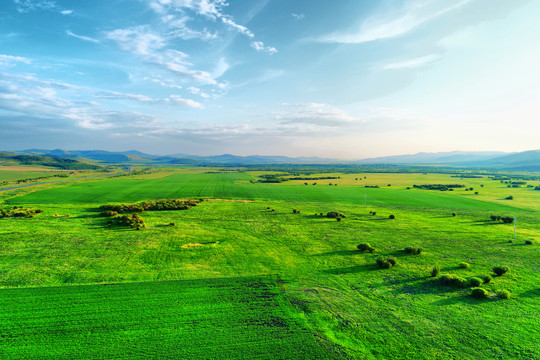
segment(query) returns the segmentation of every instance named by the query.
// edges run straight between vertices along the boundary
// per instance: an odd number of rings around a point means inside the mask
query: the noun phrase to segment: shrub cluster
[[[145,223],[143,218],[137,213],[135,213],[131,215],[122,215],[121,217],[117,218],[120,225],[126,226],[140,230],[147,227]]]
[[[389,268],[396,265],[397,261],[398,260],[394,257],[392,256],[386,257],[382,257],[382,256],[375,259],[376,263],[379,268],[384,269]]]
[[[20,208],[16,206],[12,209],[0,209],[0,218],[20,218],[22,217],[27,218],[31,218],[38,214],[44,212],[40,209],[30,209]]]
[[[466,287],[467,283],[467,281],[465,278],[461,277],[451,274],[444,274],[439,277],[439,280],[441,284],[449,286],[460,287]]]
[[[190,200],[168,199],[162,200],[154,200],[133,204],[109,204],[100,206],[100,210],[105,210],[116,211],[117,213],[138,212],[149,211],[172,210],[186,210],[192,207],[197,205],[202,200]]]
[[[481,299],[482,298],[487,298],[489,294],[488,291],[482,288],[474,288],[471,293],[471,296]]]
[[[367,252],[372,253],[376,250],[368,243],[362,243],[357,246],[357,250],[361,252]]]
[[[376,215],[376,212],[375,211],[370,211],[370,215],[374,215],[372,216]]]
[[[343,214],[338,212],[332,211],[330,213],[329,211],[326,215],[327,218],[345,218],[347,217]]]
[[[459,268],[463,269],[467,269],[470,268],[470,264],[466,263],[467,262],[463,262],[458,265],[459,267]]]
[[[492,221],[501,221],[504,223],[512,223],[514,220],[514,218],[510,216],[509,216],[491,215],[490,217]]]
[[[389,214],[389,219],[395,219],[395,217],[392,213],[390,216]]]
[[[423,250],[422,248],[409,247],[405,247],[404,252],[408,254],[411,254],[416,255],[420,254]]]
[[[499,267],[495,267],[494,266],[493,271],[497,276],[501,276],[508,272],[510,270],[509,267],[505,266],[501,266]]]
[[[297,209],[293,209],[293,214],[300,214],[301,212],[301,211]]]
[[[496,292],[497,296],[501,299],[510,299],[511,295],[511,293],[507,290],[503,289]]]
[[[440,267],[436,265],[434,266],[433,267],[431,271],[431,277],[436,277],[438,276],[440,272]]]

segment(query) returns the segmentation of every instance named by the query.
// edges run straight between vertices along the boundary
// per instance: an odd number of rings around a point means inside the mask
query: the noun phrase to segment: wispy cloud
[[[66,34],[75,38],[85,41],[94,43],[98,43],[101,42],[97,39],[90,37],[76,34],[69,30],[66,30]]]
[[[286,109],[274,112],[274,119],[278,121],[282,124],[293,124],[298,123],[309,124],[328,127],[339,127],[347,125],[359,120],[358,119],[344,111],[334,106],[320,103],[303,103],[299,104],[283,104]]]
[[[263,42],[259,41],[255,41],[251,42],[251,47],[258,51],[263,52],[269,53],[271,55],[277,53],[278,51],[277,49],[273,47],[265,46]]]
[[[52,11],[57,12],[63,15],[69,15],[73,13],[73,10],[63,9],[59,6],[57,4],[55,0],[13,0],[16,6],[17,11],[21,13],[26,13],[34,11]]]
[[[300,20],[304,19],[305,15],[303,14],[290,13],[292,14],[290,15],[299,20]]]
[[[203,17],[213,20],[218,20],[229,28],[251,39],[255,39],[255,34],[247,27],[238,23],[233,17],[225,13],[223,9],[229,5],[225,0],[147,0],[150,8],[160,15],[162,21],[169,29],[169,34],[183,39],[200,38],[204,40],[211,40],[220,37],[217,33],[209,31],[205,28],[201,30],[194,30],[187,25],[188,21],[192,20],[190,16],[186,15],[186,10]],[[273,47],[266,47],[259,41],[254,41],[251,46],[259,51],[263,51],[272,54],[278,51]],[[254,42],[261,45],[253,46]]]
[[[219,85],[209,72],[200,70],[192,69],[192,64],[187,60],[189,56],[185,53],[171,49],[166,49],[169,39],[155,32],[147,26],[140,26],[126,29],[117,29],[106,33],[107,38],[115,41],[121,49],[139,56],[145,61],[159,66],[184,78],[204,84]]]
[[[27,12],[39,10],[51,10],[56,8],[56,2],[51,0],[14,0],[18,11],[22,13]]]
[[[381,68],[384,70],[402,69],[413,68],[417,68],[425,66],[430,64],[440,59],[442,57],[439,55],[434,54],[421,57],[406,60],[385,65]]]
[[[13,63],[22,63],[29,64],[31,63],[31,59],[25,57],[6,55],[0,54],[0,66],[13,65]]]
[[[320,37],[318,41],[322,42],[337,43],[362,43],[402,36],[414,30],[418,27],[435,19],[449,12],[462,7],[473,0],[445,1],[447,0],[415,0],[406,2],[405,6],[391,13],[387,12],[372,17],[365,20],[358,30],[343,32],[337,32]]]

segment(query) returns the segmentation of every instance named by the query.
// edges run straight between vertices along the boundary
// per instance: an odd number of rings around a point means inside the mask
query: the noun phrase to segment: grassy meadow
[[[513,188],[487,177],[461,179],[442,174],[326,174],[340,179],[308,181],[298,180],[276,184],[256,183],[258,172],[212,172],[207,169],[167,169],[147,175],[81,180],[0,192],[0,209],[26,208],[44,210],[32,218],[0,217],[0,336],[0,353],[3,358],[37,357],[67,358],[75,352],[85,357],[114,353],[143,358],[142,353],[193,358],[216,358],[221,352],[229,358],[482,359],[540,359],[540,192],[527,187]],[[99,206],[109,203],[128,203],[165,198],[199,198],[208,199],[187,210],[147,211],[141,213],[148,228],[140,231],[110,223],[110,219],[100,216]],[[479,285],[489,293],[485,299],[473,298],[470,287],[445,285],[438,279],[447,273],[464,279],[490,277],[492,281]],[[448,192],[414,189],[413,184],[462,184],[467,187]],[[518,217],[515,240],[512,225],[489,219],[491,215]],[[376,266],[376,257],[395,257],[397,264],[384,270]],[[376,251],[363,253],[356,250],[359,243],[369,243]],[[506,265],[511,271],[496,277],[491,268]],[[332,211],[346,215],[340,221],[320,215]],[[406,254],[404,247],[422,247],[421,255]],[[73,348],[73,340],[84,338],[85,348]],[[437,277],[430,276],[434,265],[441,270]],[[501,290],[508,290],[511,299],[502,299]],[[163,341],[163,348],[155,348],[155,341]],[[127,308],[135,310],[127,318]]]

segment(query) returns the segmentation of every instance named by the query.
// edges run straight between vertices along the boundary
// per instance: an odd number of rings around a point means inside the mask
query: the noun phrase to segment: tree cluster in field
[[[382,269],[386,269],[396,265],[397,263],[397,259],[393,256],[383,257],[385,256],[381,256],[377,258],[376,257],[375,261],[378,267]]]
[[[533,189],[539,191],[540,191],[540,186],[537,186]]]
[[[492,221],[501,221],[504,223],[512,223],[514,220],[514,218],[510,216],[503,216],[495,215],[491,215],[490,217]]]
[[[371,185],[365,185],[365,188],[379,188],[379,186],[378,185],[374,185],[370,186]]]
[[[123,215],[117,219],[120,225],[128,226],[137,230],[142,230],[140,229],[146,228],[146,225],[143,218],[137,213],[135,213],[131,215],[127,214],[128,215]]]
[[[464,288],[472,288],[471,296],[478,298],[487,298],[490,294],[486,289],[480,288],[484,284],[491,283],[492,278],[489,274],[482,277],[474,277],[466,278],[452,274],[445,274],[440,276],[438,280],[441,285]],[[499,266],[492,269],[496,276],[501,276],[507,273],[510,269],[506,266]],[[510,292],[507,290],[500,290],[495,294],[501,299],[510,299]],[[431,272],[431,277],[438,277],[440,270],[438,266],[434,266]],[[461,265],[463,264],[467,264],[469,269],[469,264],[465,263],[461,263],[459,268],[466,268]]]
[[[108,204],[100,206],[100,210],[110,211],[119,213],[151,211],[172,210],[186,210],[198,204],[202,200],[193,200],[166,199],[162,200],[151,200],[133,204]],[[103,212],[103,216],[114,216],[109,213]]]
[[[149,167],[138,170],[135,170],[115,175],[115,177],[125,176],[129,176],[142,175],[150,174],[160,171]]]
[[[415,255],[420,255],[423,250],[422,248],[418,247],[405,247],[404,250],[405,253]]]
[[[342,177],[336,176],[325,176],[321,177],[290,177],[284,180],[318,180],[335,179],[339,179]]]
[[[22,217],[27,218],[31,218],[38,214],[44,212],[40,209],[27,209],[20,207],[15,206],[13,209],[0,209],[0,218],[20,218]]]
[[[256,181],[259,183],[280,183],[288,180],[282,176],[284,175],[270,174],[263,174],[259,176],[263,179],[260,179]]]
[[[421,185],[413,185],[414,188],[425,190],[429,190],[448,191],[446,190],[457,188],[461,188],[465,187],[465,185],[459,184],[425,184]]]
[[[20,179],[16,180],[17,185],[18,184],[32,182],[36,182],[40,180],[43,180],[48,179],[54,177],[66,178],[70,175],[63,173],[59,174],[57,174],[49,176],[44,176],[33,178]]]
[[[477,175],[462,174],[460,175],[453,175],[450,177],[457,178],[483,178],[483,176]]]
[[[332,212],[327,212],[326,217],[329,218],[341,219],[347,217],[343,214],[335,211],[330,211]]]

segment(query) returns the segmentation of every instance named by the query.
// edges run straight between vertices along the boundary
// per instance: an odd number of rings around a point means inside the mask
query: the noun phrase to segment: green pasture
[[[69,356],[80,350],[88,359],[99,349],[137,354],[161,354],[155,344],[163,342],[163,349],[176,354],[198,354],[197,345],[205,340],[248,358],[260,347],[265,353],[259,358],[291,358],[272,350],[300,348],[300,358],[338,357],[331,344],[354,359],[540,359],[540,231],[539,214],[540,192],[526,188],[508,189],[498,182],[487,179],[452,179],[447,175],[416,175],[400,180],[399,174],[364,174],[381,188],[375,189],[349,184],[357,174],[341,175],[344,183],[337,186],[249,183],[256,178],[246,173],[207,174],[196,170],[49,185],[28,190],[0,193],[0,208],[40,208],[44,212],[32,218],[0,218],[0,324],[0,337],[0,349],[15,359],[36,350],[48,357]],[[216,198],[183,211],[149,211],[141,213],[148,227],[141,231],[107,225],[108,219],[99,216],[98,206],[110,202],[131,202],[164,198]],[[440,266],[441,272],[467,278],[491,275],[494,280],[481,286],[489,292],[488,299],[472,299],[469,288],[448,287],[429,275],[434,264]],[[424,183],[463,183],[480,191],[478,195],[460,190],[449,193],[405,188],[420,181]],[[260,313],[261,318],[281,319],[294,334],[280,334],[280,319],[267,328],[249,322]],[[267,288],[269,309],[255,301],[258,291],[247,285],[252,282]],[[389,269],[380,269],[374,264],[377,256],[396,256],[397,265]],[[195,326],[202,328],[200,337],[179,351],[173,340],[194,336]],[[513,225],[491,220],[489,215],[518,216],[515,239]],[[493,266],[509,266],[510,272],[500,277],[493,276]],[[374,253],[358,253],[357,244],[368,243],[376,249]],[[347,216],[340,221],[319,215],[333,210]],[[424,248],[420,255],[408,255],[402,250],[408,246]],[[240,349],[226,335],[229,330],[242,339]],[[495,294],[504,289],[512,294],[506,301]],[[75,348],[77,341],[88,344],[89,349]],[[515,200],[500,200],[510,190]],[[30,329],[51,329],[60,326],[61,331],[38,331]],[[467,270],[458,267],[463,261],[471,265]],[[232,310],[217,311],[224,306],[238,306]],[[63,313],[70,321],[62,325],[60,319]],[[382,187],[382,183],[391,181],[391,187]],[[193,301],[203,301],[202,310]],[[50,342],[51,336],[58,336],[58,342]]]
[[[127,358],[131,359],[164,358],[187,359],[324,359],[337,358],[338,354],[324,348],[303,325],[291,304],[284,301],[280,289],[271,278],[258,277],[254,278],[235,278],[172,282],[155,282],[82,286],[52,287],[0,290],[0,352],[2,359],[52,359]]]
[[[140,176],[136,178],[124,177],[112,179],[88,181],[74,184],[67,184],[38,191],[6,200],[10,204],[84,204],[102,202],[130,202],[143,200],[167,198],[194,198],[259,199],[304,202],[320,202],[331,203],[381,205],[400,207],[438,208],[457,209],[486,209],[514,211],[533,208],[540,210],[538,200],[540,193],[527,189],[513,189],[504,193],[520,194],[512,201],[503,200],[501,195],[482,197],[460,190],[453,192],[442,192],[400,188],[391,187],[367,188],[360,186],[331,186],[326,184],[306,185],[302,182],[279,184],[249,183],[255,178],[245,173],[222,173],[216,174],[194,173],[175,173],[157,178]],[[378,174],[369,174],[372,179]],[[458,181],[448,177],[447,181]],[[399,174],[391,174],[397,179]],[[388,175],[384,174],[386,181]]]

